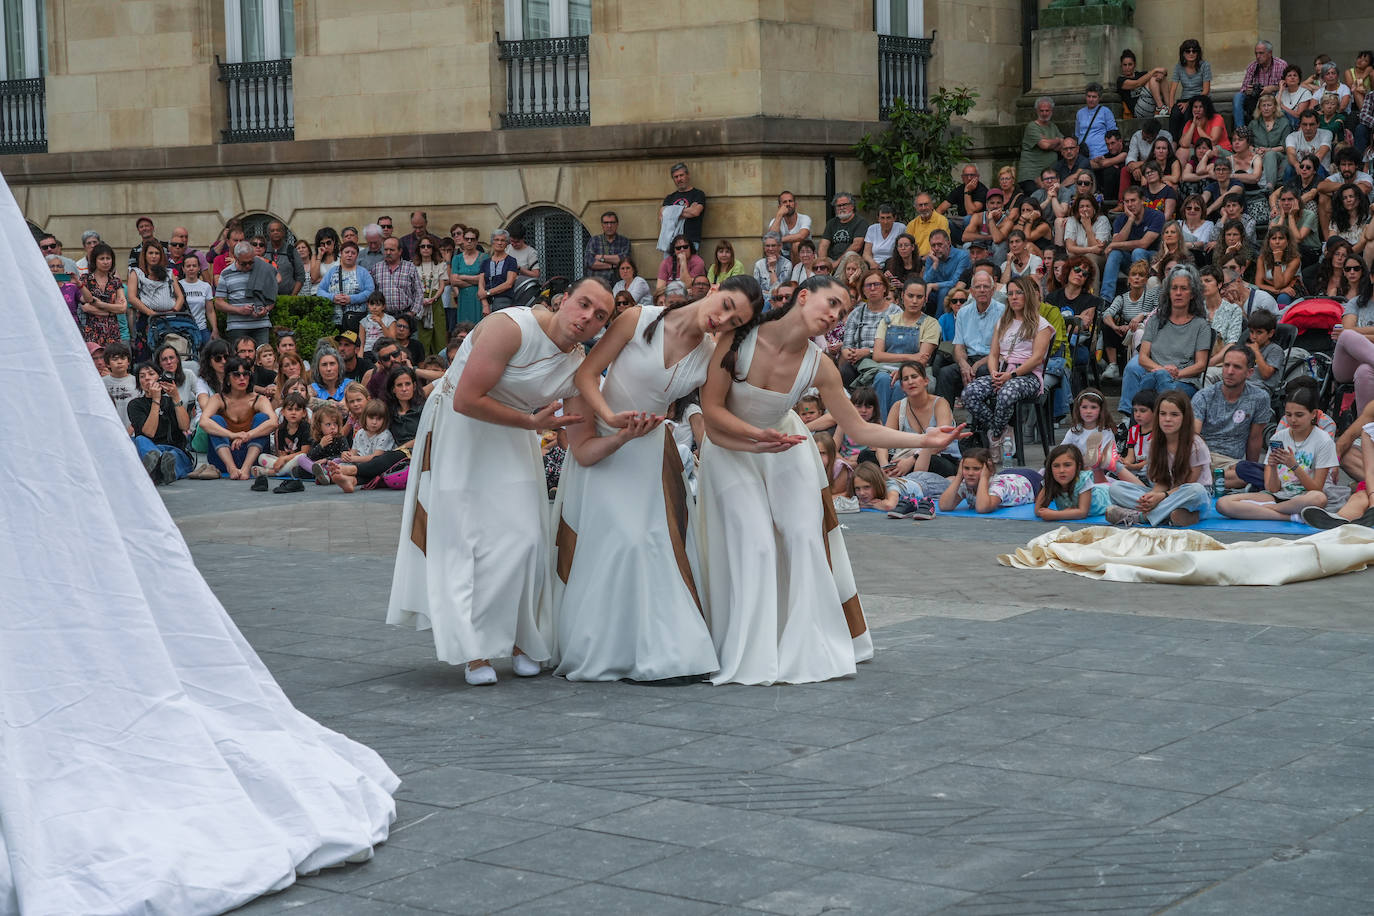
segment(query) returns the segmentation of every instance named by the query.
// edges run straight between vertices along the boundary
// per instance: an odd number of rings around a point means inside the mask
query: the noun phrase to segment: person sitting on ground
[[[829,496],[834,500],[853,496],[852,484],[854,465],[839,454],[837,444],[833,436],[826,432],[815,432],[812,438],[818,450],[829,481]]]
[[[1029,469],[1015,468],[998,472],[994,454],[986,448],[972,447],[963,450],[958,473],[949,478],[949,485],[939,497],[938,507],[941,512],[955,511],[964,501],[979,514],[990,513],[1004,507],[1033,504],[1044,480],[1039,473]]]
[[[1206,487],[1200,482],[1209,476],[1210,457],[1206,444],[1195,432],[1191,403],[1186,393],[1178,390],[1169,390],[1161,393],[1156,403],[1147,472],[1150,485],[1121,481],[1111,483],[1108,489],[1112,504],[1105,513],[1108,523],[1124,527],[1147,525],[1186,527],[1195,524],[1210,501]]]
[[[209,437],[210,448],[207,457],[210,465],[233,480],[247,480],[257,457],[270,446],[268,436],[277,427],[277,420],[269,399],[250,390],[251,368],[246,361],[236,356],[227,360],[223,386],[220,392],[209,399],[202,412],[200,427]]]
[[[855,495],[861,507],[887,512],[889,518],[900,519],[929,520],[935,516],[937,507],[936,497],[950,485],[945,478],[929,472],[918,472],[909,476],[886,476],[874,465],[865,463],[855,468],[853,486]]]
[[[1093,471],[1085,467],[1084,458],[1077,445],[1065,443],[1052,448],[1047,456],[1043,477],[1044,483],[1036,498],[1035,513],[1038,518],[1048,521],[1079,521],[1106,511],[1110,504],[1108,484],[1095,482]]]
[[[899,383],[904,397],[892,404],[885,417],[885,426],[905,432],[922,433],[929,429],[954,424],[952,409],[947,401],[930,393],[928,379],[923,366],[915,361],[906,361],[899,368]],[[927,449],[888,451],[886,470],[894,476],[904,476],[927,471],[945,479],[957,473],[960,454],[959,444],[956,440],[937,453]]]
[[[306,457],[314,443],[311,437],[311,423],[309,415],[309,401],[296,391],[283,396],[280,421],[272,437],[272,448],[259,456],[250,473],[256,480],[252,489],[265,492],[268,488],[267,478],[293,474],[302,457]]]
[[[396,443],[388,427],[390,423],[390,410],[385,402],[376,399],[368,400],[363,412],[364,427],[352,436],[352,445],[339,456],[338,471],[351,480],[338,482],[345,492],[352,492],[357,483],[359,463],[372,461],[395,449]]]
[[[1331,473],[1339,464],[1335,444],[1330,435],[1315,426],[1317,396],[1309,389],[1300,389],[1288,395],[1284,410],[1288,427],[1277,431],[1269,443],[1262,492],[1228,494],[1217,501],[1217,509],[1221,514],[1234,518],[1270,521],[1302,521],[1301,511],[1309,507],[1325,508],[1328,501],[1325,487]]]
[[[186,432],[191,426],[184,401],[179,397],[174,380],[164,379],[158,368],[149,362],[139,366],[135,376],[141,394],[127,403],[128,420],[134,431],[133,442],[144,467],[155,484],[169,484],[188,475],[196,463],[187,450]]]
[[[1083,466],[1092,472],[1095,482],[1105,483],[1109,473],[1124,479],[1135,479],[1120,464],[1120,458],[1116,443],[1113,416],[1101,392],[1093,388],[1085,388],[1074,398],[1070,412],[1071,426],[1064,436],[1063,443],[1078,448]]]
[[[1233,489],[1256,483],[1238,476],[1237,462],[1258,460],[1263,446],[1263,431],[1273,417],[1268,390],[1251,380],[1256,357],[1248,347],[1234,343],[1223,354],[1220,381],[1204,388],[1192,396],[1192,406],[1197,432],[1208,446],[1211,469],[1225,470],[1227,489]]]
[[[1142,392],[1132,407],[1132,422],[1127,432],[1125,453],[1121,461],[1121,466],[1141,478],[1143,483],[1154,419],[1155,396],[1149,392]]]

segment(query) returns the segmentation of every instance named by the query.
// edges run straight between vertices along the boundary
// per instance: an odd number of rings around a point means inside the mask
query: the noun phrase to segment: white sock
[[[1297,523],[1303,523],[1300,514],[1295,513],[1290,515],[1290,521]]]

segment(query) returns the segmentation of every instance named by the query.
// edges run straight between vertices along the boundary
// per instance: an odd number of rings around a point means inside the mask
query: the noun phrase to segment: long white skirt
[[[535,660],[547,660],[550,654],[536,624],[542,603],[547,602],[548,499],[539,441],[534,432],[487,423],[456,412],[448,398],[437,395],[427,401],[417,434],[407,488],[387,623],[432,630],[438,659],[456,665],[475,659],[509,657],[515,645]]]
[[[554,586],[560,664],[555,672],[572,680],[655,680],[711,673],[717,669],[716,655],[698,597],[693,569],[694,539],[689,525],[687,492],[680,455],[673,438],[662,428],[628,443],[592,467],[583,467],[569,454],[562,471],[554,520],[557,527]]]
[[[698,481],[698,529],[700,541],[700,583],[721,668],[711,682],[753,684],[814,682],[855,674],[856,663],[873,657],[872,641],[858,599],[852,570],[826,488],[826,477],[816,448],[808,441],[779,454],[753,454],[721,448],[708,442],[702,445]],[[805,426],[791,411],[778,426],[786,434],[806,434]]]

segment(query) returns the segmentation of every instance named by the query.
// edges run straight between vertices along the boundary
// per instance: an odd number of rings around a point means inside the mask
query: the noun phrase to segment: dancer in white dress
[[[5,293],[5,321],[0,328],[0,415],[37,419],[8,424],[0,466],[0,741],[0,914],[218,914],[290,884],[301,873],[367,857],[389,832],[398,780],[374,752],[314,722],[293,707],[205,582],[140,462],[12,196],[0,178],[0,287]]]
[[[698,301],[670,309],[652,306],[629,308],[605,334],[575,374],[579,395],[567,403],[585,421],[568,430],[570,449],[559,481],[554,592],[559,664],[555,672],[572,680],[659,680],[707,674],[717,669],[715,652],[703,613],[688,552],[692,536],[688,526],[689,500],[677,443],[662,424],[670,404],[700,387],[715,348],[712,333],[726,334],[754,321],[763,306],[760,287],[752,277],[741,275],[723,281],[719,290]]]
[[[700,586],[720,664],[712,683],[772,684],[813,682],[851,674],[874,651],[828,491],[828,475],[802,421],[790,408],[808,388],[816,387],[842,432],[853,442],[874,447],[942,449],[962,433],[962,427],[944,427],[921,434],[905,433],[862,420],[846,395],[837,369],[810,340],[833,326],[850,301],[845,286],[828,276],[818,274],[801,284],[791,305],[767,313],[757,328],[721,341],[701,395],[708,442],[702,446],[698,482],[698,533],[700,541]]]
[[[601,330],[614,309],[609,287],[598,278],[585,278],[569,289],[558,312],[514,306],[487,317],[468,336],[423,410],[412,456],[387,623],[433,629],[437,658],[452,664],[468,663],[465,675],[469,684],[493,684],[497,678],[488,658],[513,656],[513,670],[520,676],[533,676],[551,655],[537,627],[542,603],[551,600],[547,587],[549,508],[538,431],[581,422],[577,415],[558,416],[558,399],[574,395],[573,375],[584,355],[582,344]]]

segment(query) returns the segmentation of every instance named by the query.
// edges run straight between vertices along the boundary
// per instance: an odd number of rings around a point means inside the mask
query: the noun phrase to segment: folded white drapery
[[[1001,564],[1022,569],[1052,569],[1109,581],[1196,585],[1279,585],[1363,570],[1374,562],[1374,530],[1362,526],[1348,525],[1294,540],[1278,538],[1224,544],[1200,532],[1183,529],[1121,529],[1096,525],[1075,531],[1063,526],[1038,536],[1012,554],[997,557]]]
[[[319,725],[293,707],[196,569],[187,547],[153,488],[9,189],[0,178],[0,280],[5,320],[0,326],[0,415],[8,420],[0,456],[0,915],[217,914],[291,883],[298,872],[368,857],[394,820],[396,777],[373,751]],[[261,590],[261,581],[244,581],[241,588]]]
[[[673,239],[682,233],[685,225],[685,219],[681,216],[685,206],[679,204],[664,205],[662,212],[660,234],[655,248],[666,256],[671,256],[670,248]]]

